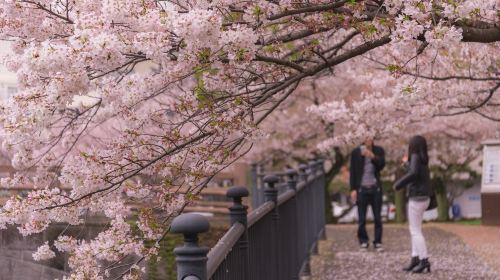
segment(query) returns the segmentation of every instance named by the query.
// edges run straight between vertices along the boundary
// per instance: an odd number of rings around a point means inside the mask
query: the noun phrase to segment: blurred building
[[[0,64],[0,99],[5,99],[10,96],[14,95],[18,90],[16,75],[8,71],[4,66]],[[9,51],[9,43],[4,41],[0,41],[0,56],[8,55]]]

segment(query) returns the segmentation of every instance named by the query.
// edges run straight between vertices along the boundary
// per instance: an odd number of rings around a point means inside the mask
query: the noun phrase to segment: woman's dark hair
[[[422,136],[418,135],[413,137],[410,140],[408,151],[409,160],[411,160],[411,155],[416,153],[419,157],[423,164],[427,165],[429,160],[428,156],[427,147],[427,142],[425,138]]]

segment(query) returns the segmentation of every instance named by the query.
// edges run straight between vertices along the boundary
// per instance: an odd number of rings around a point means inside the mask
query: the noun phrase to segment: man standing
[[[374,145],[374,139],[370,137],[365,139],[364,143],[353,150],[351,154],[350,173],[351,199],[357,204],[358,210],[358,230],[357,234],[360,244],[361,250],[366,251],[369,246],[369,238],[366,229],[366,215],[368,205],[371,205],[374,218],[375,230],[375,238],[373,244],[375,249],[380,252],[383,251],[382,242],[382,222],[381,218],[382,198],[382,186],[380,178],[380,173],[385,165],[385,153],[383,148]]]

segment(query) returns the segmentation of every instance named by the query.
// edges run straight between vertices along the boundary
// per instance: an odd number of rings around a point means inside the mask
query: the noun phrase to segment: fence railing
[[[323,161],[319,160],[300,166],[298,171],[291,169],[280,175],[287,178],[286,183],[275,175],[263,176],[262,180],[266,183],[263,202],[247,215],[247,206],[243,205],[242,198],[248,196],[248,190],[243,187],[234,187],[228,190],[227,196],[233,199],[233,205],[229,207],[230,213],[231,227],[212,249],[198,246],[198,234],[209,230],[209,223],[205,217],[193,213],[180,215],[172,221],[171,232],[184,235],[184,245],[175,249],[177,265],[177,280],[226,280],[281,280],[298,279],[302,275],[308,275],[310,255],[317,252],[317,241],[324,236],[325,215],[324,210],[324,183]]]

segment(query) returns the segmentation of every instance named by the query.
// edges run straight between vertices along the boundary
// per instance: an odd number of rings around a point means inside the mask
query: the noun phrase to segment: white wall
[[[480,186],[481,185],[477,184],[472,187],[464,191],[462,195],[456,198],[455,199],[454,203],[459,205],[460,207],[461,216],[464,218],[481,218],[481,203]]]

